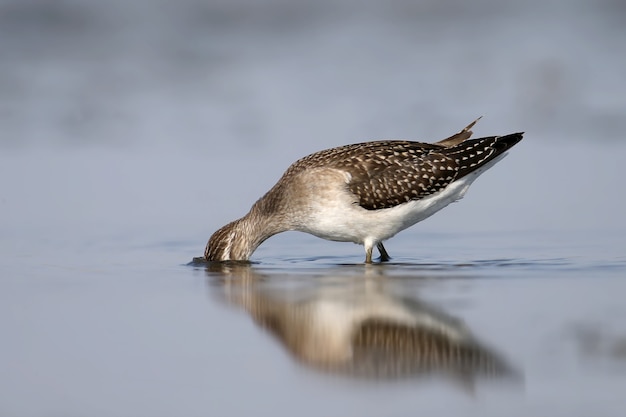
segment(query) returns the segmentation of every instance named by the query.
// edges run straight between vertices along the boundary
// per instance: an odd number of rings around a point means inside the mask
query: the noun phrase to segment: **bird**
[[[365,264],[372,264],[373,248],[377,248],[380,254],[379,262],[384,262],[392,259],[382,243],[401,231],[427,218],[452,203],[461,199],[475,179],[502,159],[508,150],[523,138],[523,132],[471,139],[471,130],[480,117],[456,134],[434,143],[399,140],[382,140],[345,145],[313,153],[294,162],[271,189],[256,202],[245,216],[229,223],[212,234],[205,248],[204,257],[207,262],[248,261],[255,250],[269,237],[285,231],[299,231],[332,241],[351,242],[365,246]]]

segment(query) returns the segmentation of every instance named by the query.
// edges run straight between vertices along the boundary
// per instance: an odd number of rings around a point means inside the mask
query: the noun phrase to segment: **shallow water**
[[[66,1],[52,4],[18,0],[0,3],[0,337],[0,416],[408,415],[527,416],[622,416],[626,378],[626,223],[622,168],[625,157],[626,101],[623,7],[616,2],[478,2],[469,9],[456,1],[379,3],[342,1],[296,6],[279,0],[200,3],[189,0],[175,3]],[[526,130],[526,138],[502,161],[478,179],[464,199],[385,243],[393,261],[365,266],[363,247],[290,232],[271,238],[256,251],[250,264],[213,265],[191,264],[215,229],[245,213],[295,159],[317,150],[351,142],[392,137],[438,141],[482,114],[475,137]]]
[[[395,415],[418,409],[427,413],[471,415],[585,414],[620,415],[626,372],[626,328],[623,323],[626,264],[624,257],[609,259],[571,252],[569,256],[549,257],[541,250],[518,250],[515,258],[508,257],[509,251],[531,243],[536,234],[493,234],[479,239],[470,234],[428,234],[429,243],[442,247],[454,240],[473,249],[465,256],[412,256],[417,235],[408,232],[392,241],[398,248],[394,260],[387,264],[362,265],[353,245],[340,245],[335,256],[307,257],[303,254],[331,252],[325,241],[302,241],[296,233],[267,243],[264,251],[268,256],[248,265],[205,266],[173,262],[199,250],[193,242],[117,245],[117,249],[104,251],[59,246],[51,253],[76,252],[76,261],[40,257],[4,259],[0,296],[0,325],[3,335],[1,393],[2,415],[295,415]],[[357,317],[372,317],[389,326],[408,315],[421,335],[409,337],[400,329],[381,349],[347,351],[333,347]],[[496,250],[480,241],[507,249]]]

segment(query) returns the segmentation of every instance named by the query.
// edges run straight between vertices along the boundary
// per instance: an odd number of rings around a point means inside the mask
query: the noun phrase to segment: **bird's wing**
[[[414,142],[390,142],[383,148],[373,155],[365,154],[355,159],[355,164],[349,170],[352,177],[347,187],[357,197],[359,206],[369,210],[389,208],[414,200],[419,200],[443,189],[453,182],[476,170],[507,150],[522,139],[521,132],[501,137],[496,136],[467,140],[458,145],[450,147]]]
[[[352,176],[347,188],[358,198],[359,206],[371,210],[389,208],[413,200],[418,200],[444,188],[454,180],[458,172],[458,167],[454,159],[444,155],[439,147],[423,148],[423,144],[407,142],[395,144],[372,158],[365,158],[350,170]]]

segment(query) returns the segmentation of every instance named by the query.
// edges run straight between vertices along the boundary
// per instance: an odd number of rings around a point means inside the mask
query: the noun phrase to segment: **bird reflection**
[[[329,372],[365,378],[393,379],[424,376],[433,374],[450,376],[470,387],[477,377],[518,379],[518,375],[500,356],[477,340],[460,320],[449,315],[440,309],[414,297],[400,296],[387,289],[388,280],[358,276],[295,276],[257,273],[254,267],[246,264],[216,264],[207,266],[207,273],[212,283],[219,282],[228,301],[245,309],[259,325],[275,336],[296,359],[310,367]]]

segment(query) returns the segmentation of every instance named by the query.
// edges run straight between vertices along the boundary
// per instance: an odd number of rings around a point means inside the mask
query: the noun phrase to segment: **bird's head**
[[[246,231],[245,226],[242,222],[242,219],[238,219],[224,226],[215,232],[210,238],[205,249],[205,257],[207,261],[214,261],[218,262],[229,261],[247,261],[256,247],[257,246],[251,244],[249,235]]]

